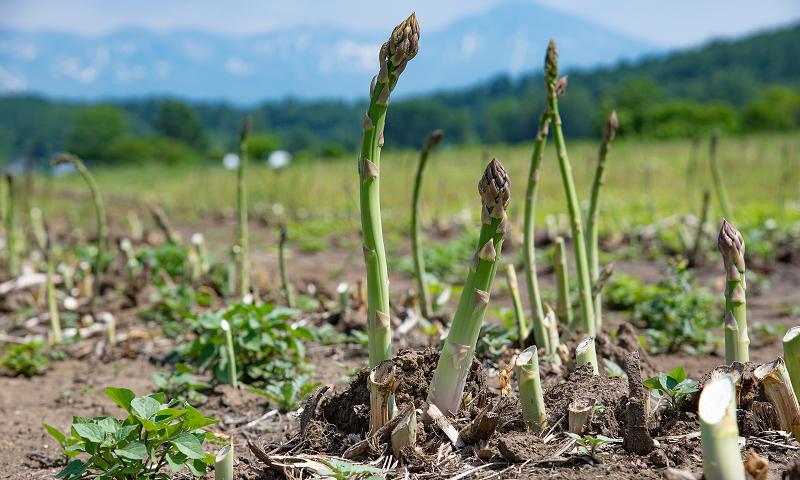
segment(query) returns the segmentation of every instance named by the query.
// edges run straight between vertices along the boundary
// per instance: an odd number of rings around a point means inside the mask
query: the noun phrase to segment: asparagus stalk
[[[412,254],[414,261],[415,274],[418,286],[418,301],[424,318],[429,318],[432,313],[432,307],[430,293],[427,287],[425,276],[426,272],[423,255],[420,245],[420,241],[421,227],[419,218],[420,204],[420,195],[424,169],[430,153],[442,139],[443,133],[442,129],[437,129],[430,134],[422,149],[418,166],[416,173],[412,198],[411,219],[411,223],[410,227]]]
[[[586,337],[580,342],[576,348],[576,365],[580,366],[588,363],[592,365],[594,375],[599,375],[598,359],[596,354],[595,341],[594,337]]]
[[[783,339],[783,344],[784,356],[788,372],[791,379],[791,383],[796,397],[800,398],[800,326],[795,326],[788,330]]]
[[[524,202],[524,221],[523,234],[524,250],[523,248],[525,275],[532,314],[533,324],[540,323],[544,316],[544,312],[538,282],[535,248],[535,216],[538,190],[539,186],[544,147],[547,139],[551,117],[548,112],[544,112],[540,118],[530,163],[530,168],[527,187]],[[540,337],[537,329],[536,334],[536,344],[542,348],[546,348],[545,338]]]
[[[370,91],[370,103],[363,122],[364,133],[359,163],[361,220],[363,235],[363,247],[367,272],[368,294],[368,323],[369,365],[374,368],[382,361],[392,357],[388,275],[382,229],[379,180],[380,156],[389,97],[396,84],[401,73],[419,50],[419,27],[414,13],[396,27],[379,51],[380,69],[378,75],[374,77]]]
[[[567,264],[567,257],[564,239],[559,236],[556,240],[554,251],[554,259],[556,274],[557,292],[556,313],[558,318],[563,324],[569,328],[573,326],[573,320],[572,307],[570,299],[569,278],[569,274]]]
[[[231,326],[227,320],[223,319],[220,324],[220,326],[225,333],[226,341],[226,353],[228,362],[227,363],[230,383],[234,388],[238,388],[238,382],[235,355],[232,336]]]
[[[97,185],[93,177],[80,158],[74,155],[68,154],[63,154],[52,161],[53,166],[65,163],[72,163],[84,179],[90,190],[95,208],[97,223],[97,252],[94,265],[94,294],[92,301],[100,294],[100,290],[102,277],[102,263],[106,246],[106,216],[103,201]]]
[[[795,439],[800,439],[800,406],[793,390],[789,374],[783,359],[779,357],[774,360],[766,363],[755,369],[754,376],[763,385],[765,394],[777,412],[782,430],[792,433]]]
[[[736,320],[730,312],[725,315],[724,328],[725,352],[725,364],[730,365],[734,362],[738,361],[739,332]]]
[[[52,343],[60,343],[62,338],[61,331],[61,326],[55,288],[54,281],[55,272],[54,261],[53,243],[50,235],[46,235],[46,246],[45,250],[46,260],[46,285],[48,309],[50,318],[52,337]]]
[[[701,440],[703,456],[703,467],[705,478],[709,480],[745,480],[744,468],[738,444],[738,430],[736,418],[735,391],[733,383],[729,377],[722,377],[713,380],[705,386],[700,396],[698,411],[701,429]]]
[[[477,250],[473,258],[456,311],[442,349],[429,391],[428,402],[434,404],[443,412],[458,413],[468,371],[488,303],[507,226],[506,209],[510,199],[510,187],[508,175],[500,163],[494,158],[487,167],[478,185],[478,189],[482,200],[482,223]]]
[[[6,207],[6,232],[7,264],[9,275],[14,278],[19,275],[19,270],[17,254],[17,248],[15,208],[15,190],[14,179],[12,175],[6,173],[5,178],[7,189],[7,197],[8,199]]]
[[[238,217],[238,231],[239,237],[238,242],[241,249],[239,257],[239,295],[243,298],[250,293],[250,274],[249,251],[248,218],[245,176],[245,171],[247,160],[247,140],[251,127],[251,117],[247,116],[243,121],[240,136],[239,162],[237,170],[237,195]]]
[[[554,128],[554,140],[569,211],[577,271],[582,323],[585,334],[592,336],[596,334],[596,324],[594,318],[591,281],[586,248],[581,219],[580,207],[574,183],[562,128],[562,122],[558,107],[558,99],[564,92],[566,88],[566,76],[558,80],[558,56],[555,42],[551,40],[548,47],[545,62],[545,79],[547,87],[547,96],[548,108]]]
[[[725,305],[726,316],[731,315],[736,321],[738,332],[737,361],[744,363],[749,361],[749,340],[746,317],[746,309],[745,250],[745,245],[741,233],[723,218],[718,240],[718,247],[722,255],[726,274]]]
[[[591,280],[595,284],[599,279],[600,273],[599,250],[599,192],[605,180],[605,165],[607,156],[618,127],[618,118],[616,112],[612,110],[604,126],[603,138],[598,155],[598,161],[592,186],[591,199],[587,217],[587,224],[586,241],[589,252],[589,261]],[[601,290],[593,290],[594,312],[597,331],[601,331],[602,323],[602,299]]]
[[[719,131],[715,130],[713,133],[710,141],[709,156],[711,170],[715,188],[720,207],[725,218],[733,219],[731,212],[727,192],[722,177],[721,169],[719,163],[717,154],[719,141]]]
[[[215,480],[233,480],[234,446],[231,438],[231,443],[222,448],[217,454],[215,460],[215,467],[214,472],[215,476]]]
[[[700,256],[700,250],[702,245],[703,237],[704,227],[708,219],[710,207],[710,193],[707,188],[703,193],[701,215],[697,226],[692,249],[689,255],[689,266],[695,266],[698,264]]]
[[[47,232],[44,223],[42,209],[35,207],[30,209],[30,217],[31,227],[38,247],[43,251],[47,248]]]
[[[287,304],[290,308],[295,308],[296,304],[295,300],[294,291],[290,282],[289,283],[286,265],[286,243],[288,239],[288,232],[286,227],[282,226],[280,233],[279,248],[279,266],[282,285]]]
[[[509,289],[511,293],[517,323],[518,335],[518,340],[520,348],[524,348],[525,341],[528,336],[529,331],[520,297],[516,272],[513,264],[509,263],[506,267],[506,276]]]
[[[548,355],[553,363],[557,365],[561,365],[561,357],[559,354],[559,350],[561,346],[560,341],[558,327],[558,322],[555,313],[549,305],[545,303],[545,311],[544,322],[548,337]]]
[[[535,345],[526,349],[517,357],[515,367],[524,421],[530,430],[537,434],[542,433],[548,426],[539,369],[537,347]]]

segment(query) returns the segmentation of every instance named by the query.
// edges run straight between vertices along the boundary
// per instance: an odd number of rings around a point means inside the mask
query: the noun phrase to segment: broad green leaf
[[[678,367],[668,372],[668,376],[672,378],[678,383],[683,382],[686,378],[687,376],[685,371],[683,367]]]
[[[86,465],[82,461],[78,460],[73,460],[67,464],[67,466],[56,475],[56,478],[78,478],[84,473],[86,469]]]
[[[186,464],[193,475],[200,477],[206,475],[207,471],[207,464],[203,460],[199,459],[194,459],[187,462]]]
[[[41,424],[45,429],[59,444],[64,445],[66,439],[66,435],[56,428],[46,423]]]
[[[139,428],[137,425],[126,425],[123,426],[113,433],[114,438],[117,442],[124,440]]]
[[[643,384],[646,388],[651,389],[659,389],[661,385],[660,384],[659,377],[651,377],[643,382]]]
[[[172,442],[180,452],[185,454],[188,458],[202,460],[204,456],[201,443],[195,436],[189,433],[181,433],[172,440]]]
[[[149,419],[157,413],[160,407],[160,403],[156,399],[149,397],[136,397],[131,402],[131,407],[134,413],[140,418],[145,419]]]
[[[106,433],[113,433],[117,431],[118,427],[118,423],[114,418],[108,417],[103,418],[99,419],[95,423]]]
[[[177,473],[183,468],[188,457],[181,453],[170,453],[166,455],[166,459],[169,465],[170,469],[173,473]]]
[[[125,388],[109,387],[105,389],[107,396],[125,410],[130,413],[131,411],[131,401],[137,396],[130,390]]]
[[[138,441],[130,442],[130,443],[123,447],[117,448],[115,451],[116,454],[122,457],[134,460],[144,460],[147,456],[147,452],[146,448],[144,444]]]
[[[84,424],[81,423],[77,424],[73,424],[72,427],[75,431],[80,437],[95,443],[102,443],[105,439],[105,433],[100,426],[93,424]]]

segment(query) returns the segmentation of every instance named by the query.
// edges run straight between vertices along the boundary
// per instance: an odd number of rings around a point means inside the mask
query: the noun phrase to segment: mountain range
[[[36,93],[58,98],[93,99],[172,95],[194,100],[211,99],[247,104],[270,98],[363,98],[371,77],[377,70],[377,51],[387,32],[364,33],[336,27],[316,26],[312,28],[295,27],[246,36],[233,36],[199,31],[179,30],[165,33],[136,28],[124,28],[99,36],[83,36],[73,33],[0,29],[0,93]],[[421,17],[422,35],[420,53],[408,68],[397,94],[401,96],[468,86],[500,74],[517,75],[539,69],[548,39],[557,38],[565,68],[609,65],[660,51],[659,47],[554,9],[531,3],[509,3],[461,19],[427,33]]]

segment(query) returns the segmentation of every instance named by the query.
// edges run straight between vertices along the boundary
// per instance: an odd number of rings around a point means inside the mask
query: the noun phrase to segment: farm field
[[[348,153],[343,144],[319,143],[287,163],[263,161],[280,139],[258,131],[258,116],[244,115],[231,141],[208,140],[190,106],[167,100],[156,122],[163,131],[149,138],[145,104],[89,108],[92,128],[75,127],[67,146],[142,156],[140,162],[98,162],[58,148],[46,164],[7,161],[0,190],[0,410],[0,477],[11,479],[289,479],[648,478],[727,480],[800,479],[800,141],[791,104],[778,115],[764,110],[767,95],[746,106],[672,104],[640,111],[623,102],[618,113],[604,97],[598,138],[572,138],[565,125],[581,122],[564,76],[555,39],[547,43],[541,75],[542,111],[526,142],[479,144],[470,133],[449,144],[447,130],[436,129],[419,139],[419,149],[391,145],[392,93],[420,50],[420,25],[412,12],[381,45],[362,120],[358,154]],[[134,129],[103,146],[94,133],[108,133],[123,108],[139,110]],[[488,131],[522,111],[501,99],[489,109]],[[163,148],[184,161],[148,162]],[[222,164],[210,153],[223,144],[234,145]],[[751,128],[775,119],[780,128]],[[411,101],[395,109],[409,116]],[[36,151],[61,143],[36,143]],[[578,87],[578,99],[594,98]]]

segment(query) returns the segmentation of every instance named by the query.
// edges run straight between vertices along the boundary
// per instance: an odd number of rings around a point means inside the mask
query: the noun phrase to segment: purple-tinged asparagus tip
[[[497,159],[493,158],[486,168],[483,175],[478,184],[478,189],[481,196],[484,209],[492,217],[501,219],[505,217],[505,211],[510,200],[510,182],[507,172]]]
[[[612,110],[604,126],[603,137],[605,143],[610,143],[614,138],[619,125],[618,121],[618,117],[616,111]]]
[[[424,146],[424,151],[428,152],[438,145],[442,139],[444,135],[443,129],[436,129],[428,137]]]
[[[727,220],[723,218],[721,227],[718,238],[718,247],[723,257],[727,275],[729,280],[738,280],[740,275],[745,271],[745,261],[744,257],[745,251],[745,246],[743,237],[739,231],[731,224]]]

